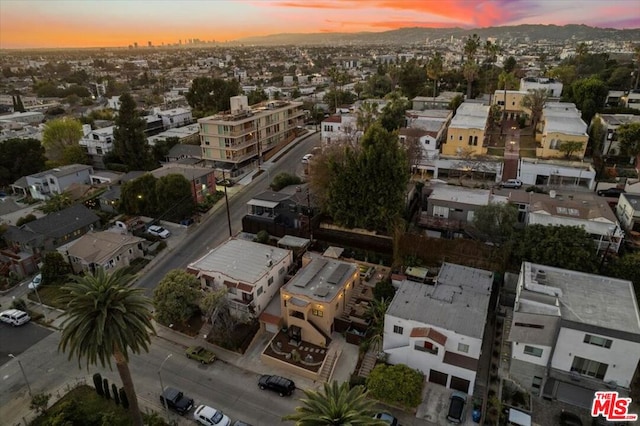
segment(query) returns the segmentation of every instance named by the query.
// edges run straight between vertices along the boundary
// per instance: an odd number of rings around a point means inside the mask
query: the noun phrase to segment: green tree
[[[574,141],[561,141],[559,144],[558,150],[564,154],[566,159],[569,159],[573,153],[578,152],[582,153],[582,150],[584,146],[584,142]]]
[[[405,407],[417,407],[420,403],[422,399],[422,392],[424,375],[418,371],[414,370],[403,364],[392,365],[378,364],[371,372],[367,380],[367,388],[373,398],[395,405],[399,405]]]
[[[410,102],[398,92],[392,92],[385,97],[387,102],[379,116],[379,123],[389,132],[396,130],[405,125],[405,113],[410,107]]]
[[[640,167],[640,123],[634,122],[636,123],[626,123],[618,127],[617,132],[617,137],[621,148],[621,152],[631,157],[635,157],[636,167]]]
[[[509,90],[516,90],[519,86],[519,81],[517,77],[512,73],[508,73],[503,71],[498,77],[498,89]]]
[[[208,115],[214,114],[221,111],[226,111],[230,109],[230,98],[241,93],[241,88],[239,82],[235,80],[226,81],[218,78],[198,77],[193,80],[190,90],[185,95],[189,104],[194,110],[194,116],[199,118]]]
[[[178,221],[190,217],[193,213],[195,209],[195,202],[192,192],[192,183],[180,174],[170,174],[159,178],[156,182],[156,187],[155,191],[157,200],[156,204],[160,215],[167,220]]]
[[[287,186],[294,185],[302,184],[302,180],[297,176],[289,174],[285,172],[282,172],[275,176],[273,180],[270,185],[270,188],[274,191],[279,191]]]
[[[365,87],[365,91],[368,97],[375,98],[382,98],[393,91],[392,81],[387,75],[373,74],[367,79]]]
[[[78,145],[83,134],[82,125],[77,119],[66,118],[56,119],[46,123],[43,133],[43,139],[42,143],[45,148],[48,159],[53,161],[62,163],[64,159],[64,153],[66,148]]]
[[[18,227],[20,227],[23,225],[33,221],[37,219],[37,217],[31,213],[30,213],[25,216],[21,217],[17,220],[15,225]]]
[[[130,405],[135,426],[142,426],[143,422],[133,382],[128,365],[130,351],[137,354],[143,350],[148,351],[151,339],[150,334],[152,330],[150,304],[148,299],[143,295],[142,290],[128,287],[129,277],[122,268],[108,275],[101,267],[93,274],[71,277],[71,282],[62,286],[59,300],[65,307],[65,319],[62,325],[62,334],[58,349],[69,354],[69,359],[75,356],[79,363],[84,358],[88,367],[100,363],[102,367],[111,366],[111,359],[114,359]]]
[[[384,332],[384,319],[390,303],[391,298],[382,297],[382,298],[371,301],[367,310],[365,313],[365,317],[370,321],[370,325],[367,331],[367,342],[369,346],[369,349],[375,352],[379,352],[382,348]]]
[[[67,193],[62,193],[60,194],[56,194],[47,200],[46,201],[43,206],[38,209],[47,214],[60,211],[64,209],[73,205],[73,201]]]
[[[570,91],[571,99],[582,113],[582,117],[588,124],[596,112],[598,108],[602,108],[608,95],[608,89],[605,83],[597,77],[594,76],[578,80],[573,83]]]
[[[601,120],[597,119],[598,120],[593,120],[588,131],[589,135],[589,144],[591,145],[593,152],[599,155],[602,155],[603,142],[605,137],[605,130],[602,124]]]
[[[295,413],[283,417],[283,421],[293,421],[298,426],[343,426],[350,425],[383,426],[387,424],[381,420],[373,419],[375,412],[375,401],[367,399],[367,393],[362,385],[350,388],[348,381],[339,385],[337,381],[330,383],[324,383],[322,391],[310,389],[304,391],[305,397],[300,400],[302,405],[298,406]]]
[[[464,76],[467,81],[467,91],[466,93],[467,99],[471,99],[473,82],[477,79],[479,71],[478,65],[473,60],[469,60],[464,63],[462,71]]]
[[[512,238],[515,231],[515,227],[518,217],[518,209],[514,204],[490,203],[488,205],[480,207],[474,211],[473,226],[483,235],[484,239],[497,245],[501,245]]]
[[[168,137],[170,138],[160,140],[155,143],[151,150],[153,157],[156,162],[163,162],[167,161],[166,157],[168,156],[170,150],[176,145],[180,144],[180,139],[177,137]]]
[[[415,59],[411,59],[402,66],[400,72],[398,82],[400,88],[405,96],[411,99],[420,94],[422,91],[426,82],[426,75],[424,67],[419,65]]]
[[[64,148],[61,162],[63,165],[78,164],[90,164],[89,158],[86,151],[82,146],[78,145],[68,146]]]
[[[480,37],[475,33],[467,37],[463,50],[466,61],[470,61],[475,63],[478,51],[481,45]]]
[[[14,182],[21,177],[33,174],[44,170],[46,161],[45,150],[38,139],[30,138],[23,139],[19,138],[12,138],[0,142],[0,186],[6,186]]]
[[[431,58],[428,63],[426,70],[428,78],[432,79],[434,88],[433,90],[433,94],[434,100],[437,95],[437,91],[438,81],[441,76],[443,72],[443,65],[444,61],[442,56],[440,52],[436,52]]]
[[[503,65],[503,69],[505,73],[512,73],[516,70],[517,66],[517,62],[515,58],[513,56],[509,56],[505,61]]]
[[[136,215],[155,216],[158,211],[158,206],[157,202],[158,198],[156,194],[156,185],[157,179],[149,173],[148,173],[121,185],[121,189],[120,204],[119,208],[121,212],[131,215]]]
[[[640,253],[636,252],[637,253],[628,253],[622,256],[615,258],[607,267],[606,275],[622,279],[631,281],[635,290],[636,296],[640,301]]]
[[[43,414],[47,410],[49,401],[51,394],[40,393],[33,395],[31,403],[30,408],[34,410],[39,414]]]
[[[64,284],[72,270],[70,264],[67,262],[62,254],[56,251],[47,251],[43,258],[43,264],[41,270],[43,284],[50,285]]]
[[[145,136],[146,121],[139,116],[134,99],[130,94],[124,94],[119,98],[120,104],[120,109],[115,121],[114,136],[114,154],[131,170],[150,170],[155,166],[151,156],[150,149]]]
[[[525,261],[567,269],[588,272],[596,272],[598,262],[594,240],[583,228],[575,226],[559,226],[529,225],[516,237],[512,256],[513,264],[518,265]]]
[[[357,110],[356,115],[356,125],[358,130],[365,131],[376,121],[378,114],[378,107],[377,103],[364,101]]]
[[[267,100],[270,98],[268,96],[263,89],[258,89],[260,90],[255,90],[248,93],[247,98],[248,96],[248,104],[250,105],[254,105]]]
[[[165,325],[176,324],[183,324],[195,314],[199,312],[199,307],[198,302],[201,297],[200,282],[195,276],[183,270],[174,269],[176,270],[169,271],[154,290],[153,303],[156,310],[156,317],[159,322]]]
[[[355,150],[348,146],[341,150],[314,161],[314,165],[319,160],[327,161],[326,168],[319,166],[320,171],[325,169],[327,173],[312,174],[312,181],[323,182],[326,186],[322,196],[326,198],[325,208],[337,224],[348,227],[357,227],[382,231],[388,230],[392,221],[404,211],[406,187],[409,176],[407,154],[400,145],[396,135],[385,130],[380,124],[376,123],[367,130],[361,140],[361,149]]]
[[[537,125],[542,115],[543,110],[547,100],[549,96],[549,92],[545,89],[531,89],[522,99],[521,104],[523,107],[529,109],[531,112],[532,123],[533,133],[533,137],[535,137],[537,130]]]
[[[450,102],[448,108],[449,109],[455,112],[458,108],[464,101],[464,99],[463,95],[459,94],[458,93]]]

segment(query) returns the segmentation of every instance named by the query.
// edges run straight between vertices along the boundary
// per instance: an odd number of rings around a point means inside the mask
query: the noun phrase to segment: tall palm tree
[[[348,381],[339,385],[335,380],[331,384],[325,383],[323,391],[309,390],[303,390],[306,397],[301,399],[302,405],[297,407],[295,413],[282,417],[286,421],[294,421],[297,426],[357,426],[361,425],[374,426],[383,426],[388,424],[381,420],[373,419],[375,401],[366,399],[367,393],[362,386],[356,386],[350,389]]]
[[[521,103],[523,107],[528,108],[531,112],[532,123],[533,131],[533,137],[535,138],[537,129],[537,125],[541,117],[544,107],[549,96],[547,89],[531,89],[528,94],[523,97]]]
[[[472,86],[478,75],[478,67],[476,63],[472,60],[468,60],[463,66],[463,70],[462,71],[464,76],[467,81],[467,91],[466,98],[471,99],[472,90]]]
[[[427,65],[427,76],[434,81],[434,93],[433,97],[435,98],[437,94],[437,83],[439,79],[443,72],[443,58],[440,52],[436,52],[432,58],[429,61]]]
[[[65,353],[68,349],[69,358],[77,357],[79,364],[84,357],[88,366],[100,363],[103,368],[107,365],[111,368],[111,359],[113,356],[129,402],[135,425],[142,426],[143,422],[128,364],[128,352],[139,353],[143,350],[148,351],[150,340],[150,334],[153,330],[151,322],[151,302],[142,294],[142,290],[130,288],[127,284],[131,277],[121,269],[109,275],[100,267],[95,273],[82,276],[71,276],[71,282],[62,287],[59,299],[66,309],[66,317],[62,325],[63,329],[59,349]]]
[[[360,106],[356,114],[356,125],[358,129],[364,132],[375,122],[379,113],[378,109],[378,105],[374,102],[364,101]]]

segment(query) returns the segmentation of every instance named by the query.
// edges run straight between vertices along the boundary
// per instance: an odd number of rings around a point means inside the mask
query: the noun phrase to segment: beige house
[[[74,241],[58,248],[58,251],[64,256],[70,264],[75,274],[83,272],[92,272],[102,268],[107,271],[112,271],[129,265],[134,260],[144,256],[144,245],[146,240],[130,235],[113,232],[104,231],[102,232],[91,232],[86,234]]]
[[[198,120],[200,127],[200,143],[202,150],[202,158],[208,162],[217,162],[226,163],[231,166],[242,167],[256,160],[272,149],[293,140],[296,136],[297,128],[303,125],[304,114],[301,102],[289,102],[272,100],[264,103],[248,106],[247,96],[236,96],[231,98],[231,110],[211,116],[202,118]]]
[[[359,282],[359,271],[357,265],[322,256],[314,253],[306,253],[303,258],[303,266],[298,272],[280,291],[281,309],[282,317],[292,339],[302,342],[306,342],[323,347],[329,346],[330,337],[334,329],[334,319],[341,316],[345,310],[354,288]]]
[[[522,100],[529,92],[522,90],[495,90],[491,105],[499,105],[505,112],[505,118],[509,120],[518,120],[523,114],[530,116],[532,111],[522,106]]]
[[[487,148],[485,138],[488,125],[488,118],[490,107],[484,104],[468,102],[463,102],[456,111],[456,113],[449,126],[446,142],[442,146],[442,154],[453,156],[482,155],[487,154]]]
[[[581,148],[570,155],[583,159],[588,142],[587,125],[581,118],[581,113],[573,103],[566,103],[558,102],[545,104],[543,111],[540,125],[542,129],[539,146],[536,150],[536,156],[540,158],[560,157],[564,157],[565,153],[560,149],[563,143],[572,142],[578,142],[582,144]]]

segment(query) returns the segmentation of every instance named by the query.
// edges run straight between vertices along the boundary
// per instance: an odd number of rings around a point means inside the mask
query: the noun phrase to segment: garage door
[[[471,381],[460,378],[453,376],[451,378],[450,388],[456,390],[466,393],[469,393],[469,390],[470,382]]]
[[[446,386],[447,384],[448,374],[444,373],[431,369],[429,375],[429,382],[430,382],[442,385],[442,386]]]

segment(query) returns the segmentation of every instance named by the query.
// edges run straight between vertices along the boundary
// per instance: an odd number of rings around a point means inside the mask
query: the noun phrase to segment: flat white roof
[[[490,190],[476,189],[464,188],[448,185],[437,185],[433,187],[433,192],[428,196],[429,200],[450,201],[458,202],[466,204],[477,205],[483,206],[489,204]]]
[[[452,128],[467,128],[484,129],[486,126],[488,114],[489,114],[490,106],[477,103],[463,102],[457,110],[456,114],[453,118],[449,127]]]

